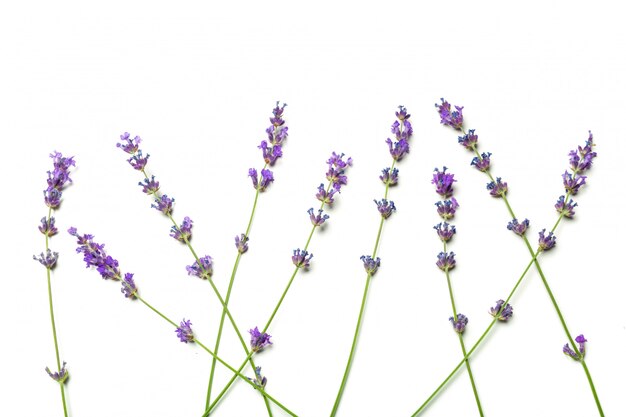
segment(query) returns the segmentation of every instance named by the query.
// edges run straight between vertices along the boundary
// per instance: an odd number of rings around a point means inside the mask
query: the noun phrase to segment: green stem
[[[238,268],[242,253],[238,251],[237,255],[231,274],[225,300],[225,304],[228,305],[230,298],[234,281]],[[205,405],[205,410],[209,408],[214,378],[216,363],[216,359],[213,358],[211,366],[210,374]],[[214,349],[214,352],[218,355],[226,312],[223,307]],[[244,235],[246,239],[249,235],[252,223],[256,209],[259,195],[259,189],[257,188],[252,209],[250,215],[247,227]]]
[[[51,271],[49,267],[46,268],[47,279],[47,283],[49,307],[50,316],[55,350],[55,354],[57,366],[57,371],[61,372],[61,364],[58,343],[55,321],[51,283]],[[64,381],[59,383],[61,394],[64,416],[67,417],[68,415],[67,407],[64,390]],[[46,252],[49,248],[49,238],[47,234],[45,236],[45,246]],[[50,223],[52,211],[52,208],[49,208],[47,219],[48,224]]]
[[[278,302],[265,325],[262,331],[262,334],[266,332],[271,324],[292,284],[300,268],[295,267],[286,287],[281,295]],[[235,381],[236,377],[232,377],[229,381],[207,410],[203,417],[208,416],[211,411],[216,407],[218,403]],[[315,231],[318,226],[313,225],[310,232],[303,250],[307,251]],[[251,354],[246,358],[239,368],[239,371],[243,370]],[[332,182],[329,182],[325,191],[328,193],[332,186]],[[321,202],[320,209],[325,208],[325,203]]]
[[[259,391],[263,396],[265,398],[274,403],[290,415],[296,417],[298,416],[290,411],[290,410],[260,387],[259,387],[224,361],[208,348],[194,336],[193,342],[194,342],[213,357],[221,364],[234,373],[238,377]],[[146,306],[166,321],[178,329],[179,326],[174,322],[150,304],[137,294],[135,294],[135,297]]]

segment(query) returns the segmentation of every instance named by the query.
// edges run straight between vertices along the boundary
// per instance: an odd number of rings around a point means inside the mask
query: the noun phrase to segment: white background
[[[465,107],[466,127],[478,129],[481,151],[492,151],[493,173],[509,182],[511,204],[520,217],[531,220],[530,239],[557,219],[552,205],[563,192],[560,176],[567,166],[567,152],[586,140],[588,129],[594,132],[598,155],[578,202],[576,218],[559,227],[557,247],[540,259],[574,336],[582,332],[589,339],[587,360],[607,416],[625,415],[623,383],[626,340],[622,238],[626,39],[617,2],[527,2],[515,7],[502,2],[388,2],[384,6],[361,2],[152,2],[25,2],[4,4],[0,13],[0,135],[3,145],[3,263],[0,416],[62,416],[58,389],[42,369],[54,365],[44,269],[30,258],[45,245],[37,223],[47,212],[42,195],[53,149],[76,157],[77,165],[56,217],[61,232],[50,244],[61,256],[52,278],[61,355],[71,372],[67,393],[71,416],[201,416],[209,367],[208,355],[197,346],[180,344],[171,327],[139,303],[123,299],[118,284],[102,281],[96,272],[85,269],[66,228],[95,234],[125,271],[134,272],[142,296],[175,320],[192,319],[197,337],[212,347],[220,309],[207,283],[186,275],[190,252],[168,236],[170,225],[135,184],[141,179],[115,145],[124,130],[143,137],[142,148],[151,155],[147,169],[158,177],[164,192],[176,198],[175,217],[191,216],[195,222],[193,243],[200,254],[215,258],[215,282],[224,292],[236,253],[232,238],[245,229],[254,194],[246,170],[263,166],[258,146],[276,99],[289,103],[285,113],[290,134],[270,188],[261,197],[251,233],[250,250],[242,259],[233,294],[232,311],[243,330],[265,323],[292,270],[291,250],[303,246],[311,226],[305,210],[318,204],[313,195],[324,176],[326,159],[333,150],[353,156],[354,168],[325,228],[312,239],[313,267],[298,276],[270,331],[276,344],[257,358],[269,380],[267,390],[302,417],[329,415],[349,351],[365,277],[359,257],[372,251],[379,217],[372,200],[382,198],[379,170],[391,164],[385,141],[398,104],[408,107],[415,131],[410,154],[400,164],[400,185],[389,192],[398,209],[384,227],[380,251],[382,267],[373,279],[357,352],[339,415],[409,416],[460,359],[460,348],[448,320],[451,313],[444,276],[434,264],[441,245],[431,227],[438,222],[434,204],[438,199],[430,182],[433,168],[445,165],[457,176],[458,232],[449,248],[457,254],[458,267],[451,273],[458,307],[471,320],[464,336],[471,346],[490,321],[487,309],[508,293],[530,258],[522,241],[505,228],[509,218],[503,203],[487,195],[485,176],[468,165],[472,156],[456,143],[456,132],[441,126],[433,104],[443,97]],[[598,415],[582,368],[560,352],[566,339],[537,273],[533,269],[514,298],[515,319],[496,328],[471,361],[486,416]],[[429,416],[478,415],[467,375],[462,371],[426,412]],[[214,415],[264,415],[263,403],[248,385],[239,382]],[[243,351],[228,325],[221,351],[230,364],[240,364]],[[231,376],[220,367],[218,385]]]

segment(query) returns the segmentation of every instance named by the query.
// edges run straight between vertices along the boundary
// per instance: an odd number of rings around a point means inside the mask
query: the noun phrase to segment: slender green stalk
[[[265,333],[271,324],[289,290],[300,268],[295,267],[293,272],[278,302],[261,332]],[[208,408],[203,417],[208,416],[211,411],[216,407],[218,403],[235,381],[236,377],[233,376]],[[317,225],[313,225],[307,239],[304,250],[307,251],[315,231],[318,226]],[[252,353],[250,353],[242,363],[238,370],[240,372],[242,371]],[[326,191],[328,193],[332,186],[332,182],[329,182]],[[321,202],[320,209],[325,208],[325,203]]]
[[[225,300],[225,304],[228,305],[230,298],[234,281],[238,268],[242,253],[238,251],[234,265],[231,274]],[[205,410],[209,408],[216,364],[216,359],[213,357],[211,368],[205,405]],[[255,194],[254,203],[249,218],[248,224],[243,239],[248,238],[256,209],[259,195],[261,193],[257,187]],[[214,353],[218,354],[226,313],[225,307],[224,309],[223,307],[214,349]],[[266,164],[263,170],[268,165]]]
[[[54,343],[57,368],[58,373],[61,371],[61,365],[55,321],[52,293],[51,284],[51,271],[50,267],[46,267],[47,281],[48,296],[50,317]],[[66,401],[64,390],[64,381],[59,381],[62,403],[65,417],[68,416]],[[49,238],[47,234],[45,236],[45,246],[46,252],[49,248]],[[48,224],[50,223],[52,208],[49,208],[47,219]]]
[[[194,342],[208,353],[224,366],[234,373],[238,377],[250,385],[261,393],[263,397],[272,402],[282,409],[291,416],[296,417],[298,416],[265,391],[263,388],[258,386],[227,363],[219,357],[194,336],[193,342]],[[178,329],[179,326],[169,318],[162,313],[146,301],[135,292],[135,297],[147,307],[166,321]]]

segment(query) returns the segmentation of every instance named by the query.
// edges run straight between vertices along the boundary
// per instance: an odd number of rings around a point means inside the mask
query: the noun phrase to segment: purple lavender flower
[[[456,111],[451,111],[451,106],[448,102],[441,98],[442,105],[435,104],[441,119],[441,124],[447,125],[452,127],[457,130],[461,130],[463,122],[463,115],[462,113],[463,107],[455,106]]]
[[[474,151],[476,148],[478,139],[478,135],[475,134],[475,129],[470,129],[468,133],[463,136],[458,137],[458,143],[467,149],[470,150]]]
[[[285,122],[282,117],[286,103],[280,106],[280,102],[278,102],[272,112],[274,116],[269,119],[272,125],[267,128],[266,132],[268,135],[269,142],[275,145],[280,145],[287,138],[288,134],[288,127],[284,126]]]
[[[392,124],[391,131],[395,136],[398,141],[402,139],[407,140],[412,136],[413,130],[410,122],[409,121],[410,115],[407,111],[405,107],[399,106],[399,111],[396,111],[395,114],[399,121],[396,121]]]
[[[330,217],[326,214],[323,214],[323,210],[322,209],[318,209],[318,213],[316,216],[314,213],[314,209],[310,208],[307,212],[310,216],[311,223],[315,226],[320,226],[325,223],[325,221]]]
[[[271,170],[267,169],[262,169],[261,174],[261,179],[259,182],[257,172],[255,168],[250,168],[248,174],[251,178],[254,188],[262,192],[266,190],[270,183],[274,181],[273,174]]]
[[[333,188],[334,189],[331,189],[327,192],[324,186],[324,184],[320,184],[318,188],[318,193],[316,194],[316,198],[320,201],[324,203],[324,204],[331,205],[334,203],[334,196],[338,191]]]
[[[69,234],[77,238],[78,248],[76,249],[77,253],[82,253],[87,268],[94,266],[104,280],[112,279],[117,281],[121,280],[121,273],[118,261],[107,255],[104,249],[104,244],[99,244],[93,241],[94,236],[89,234],[79,235],[75,227],[71,227],[68,231]]]
[[[446,173],[447,167],[444,166],[442,171],[440,171],[435,167],[433,177],[431,183],[436,185],[436,192],[444,198],[448,198],[452,196],[453,192],[453,182],[457,182],[454,178],[454,174]]]
[[[393,201],[389,201],[385,199],[383,199],[380,201],[374,200],[377,206],[377,208],[382,217],[385,219],[389,218],[394,211],[396,211],[396,209],[395,205]]]
[[[556,210],[566,218],[573,218],[575,213],[574,209],[577,205],[571,198],[566,204],[565,200],[565,196],[561,195],[555,205]]]
[[[334,189],[338,192],[340,192],[340,190],[343,185],[347,185],[347,176],[343,174],[345,170],[337,168],[333,166],[329,166],[329,168],[326,174],[326,178],[331,182]]]
[[[142,181],[144,182],[139,182],[138,185],[142,187],[142,191],[148,195],[152,195],[157,193],[159,189],[159,182],[155,180],[155,176],[153,174],[150,180],[146,178]]]
[[[529,221],[530,220],[526,219],[520,223],[517,219],[513,219],[507,224],[507,229],[512,231],[518,235],[523,236],[529,226]]]
[[[144,158],[141,150],[138,150],[137,153],[127,160],[129,163],[135,170],[142,171],[144,170],[150,156],[148,153]]]
[[[66,368],[66,362],[64,361],[61,369],[57,372],[51,372],[48,366],[47,368],[46,366],[45,370],[52,379],[62,384],[65,383],[69,376],[69,373]]]
[[[371,256],[367,255],[364,255],[359,258],[363,261],[364,267],[368,275],[374,275],[379,267],[380,267],[380,258],[378,257],[374,260]]]
[[[490,159],[491,153],[487,152],[488,153],[482,153],[480,158],[478,157],[474,157],[471,163],[471,165],[476,167],[479,171],[484,172],[485,172],[489,169],[490,165]]]
[[[194,337],[193,332],[191,328],[191,321],[183,319],[180,324],[175,331],[177,335],[181,342],[185,343],[194,342]]]
[[[401,139],[396,142],[391,142],[393,141],[387,137],[386,142],[388,145],[390,154],[394,160],[399,161],[403,158],[405,154],[409,153],[409,145],[407,139]]]
[[[157,210],[162,212],[163,214],[168,216],[172,214],[173,208],[173,204],[175,200],[174,198],[170,198],[165,194],[159,197],[157,196],[155,200],[156,205],[152,203],[151,207]]]
[[[456,210],[459,206],[457,201],[453,196],[451,199],[441,202],[434,203],[437,207],[437,211],[440,216],[445,220],[449,220],[453,218],[455,214]]]
[[[458,315],[457,313],[456,321],[453,316],[449,318],[455,331],[458,333],[463,333],[467,324],[468,324],[468,318],[464,315],[459,313]]]
[[[298,268],[308,268],[310,265],[310,261],[313,255],[305,250],[297,249],[293,251],[292,261],[294,265]]]
[[[48,269],[52,269],[56,263],[56,262],[58,258],[58,253],[56,252],[51,252],[50,248],[46,250],[45,256],[43,252],[38,257],[34,255],[33,254],[33,259],[38,261],[44,266]]]
[[[135,136],[134,139],[130,139],[130,133],[126,132],[120,136],[121,141],[127,143],[117,143],[116,146],[121,149],[127,153],[132,155],[136,153],[139,149],[139,144],[141,143],[141,139],[139,136]]]
[[[206,255],[206,256],[200,258],[191,265],[185,267],[187,271],[189,276],[196,276],[202,279],[209,279],[213,272],[213,262],[210,256]]]
[[[136,295],[138,290],[135,283],[133,278],[134,274],[130,273],[126,273],[122,281],[122,287],[121,291],[126,298],[136,299]]]
[[[51,208],[56,208],[60,205],[61,195],[62,197],[62,192],[54,188],[49,188],[46,190],[44,190],[44,201],[47,206]]]
[[[542,251],[546,251],[551,249],[555,246],[556,242],[556,236],[553,235],[553,232],[549,232],[549,233],[546,237],[545,232],[546,229],[543,229],[543,230],[539,232],[539,250]]]
[[[251,350],[254,352],[258,352],[273,343],[270,341],[271,335],[266,333],[262,333],[258,330],[258,326],[253,329],[250,329],[249,332],[251,336]]]
[[[333,151],[330,158],[326,161],[329,167],[333,167],[339,170],[345,170],[352,165],[353,162],[351,157],[348,157],[344,162],[343,158],[345,155],[344,153],[338,154]]]
[[[55,151],[49,155],[53,160],[53,171],[47,171],[48,176],[47,181],[48,188],[43,191],[44,195],[44,201],[47,206],[51,208],[57,208],[60,204],[63,189],[68,182],[72,182],[70,175],[69,168],[76,166],[73,157],[63,157],[60,152]]]
[[[271,166],[273,166],[278,158],[282,156],[282,149],[280,145],[268,146],[268,144],[264,139],[258,147],[258,148],[262,150],[263,156],[264,161]]]
[[[55,226],[55,218],[51,216],[49,220],[45,217],[44,216],[41,220],[41,225],[39,226],[38,227],[41,233],[49,237],[53,236],[53,235],[57,234],[58,230]]]
[[[566,191],[567,192],[572,195],[576,195],[581,187],[586,183],[586,176],[581,176],[573,175],[566,170],[562,176],[563,180],[563,184]]]
[[[487,188],[489,191],[491,196],[496,197],[502,197],[507,194],[508,188],[508,184],[505,182],[501,182],[501,177],[497,177],[495,182],[491,182],[487,184]]]
[[[454,268],[456,264],[455,257],[455,252],[446,253],[448,252],[440,252],[437,257],[438,257],[436,264],[442,271],[448,271]]]
[[[191,230],[193,226],[193,221],[189,217],[185,217],[182,223],[179,227],[172,226],[170,236],[179,241],[183,243],[188,242],[191,238],[192,235]]]
[[[235,241],[236,247],[239,253],[241,254],[245,253],[248,249],[248,245],[247,243],[249,239],[246,235],[242,233],[242,234],[238,235],[235,237]]]
[[[442,222],[444,223],[440,223],[433,227],[436,230],[439,237],[443,242],[448,242],[453,236],[456,232],[456,229],[454,225],[450,225],[446,222]]]
[[[382,170],[382,175],[380,176],[379,177],[383,184],[390,186],[396,185],[398,182],[398,169],[394,168],[392,171],[391,168],[386,168]]]
[[[597,157],[597,153],[593,151],[593,146],[596,146],[593,143],[593,135],[589,130],[589,137],[586,142],[584,147],[578,146],[578,150],[573,150],[569,152],[570,162],[570,166],[573,172],[576,174],[582,173],[591,167],[593,158]]]
[[[261,367],[257,366],[255,370],[255,377],[253,378],[247,378],[251,381],[259,388],[264,389],[267,383],[267,378],[261,375]]]
[[[498,300],[495,307],[490,308],[490,314],[494,317],[501,321],[508,321],[512,317],[513,313],[513,307],[508,303],[504,307],[504,300]]]
[[[582,334],[575,338],[575,340],[578,344],[578,351],[580,354],[571,349],[567,343],[564,345],[563,350],[564,354],[568,355],[573,359],[577,361],[581,360],[585,355],[585,347],[583,343],[588,342]]]

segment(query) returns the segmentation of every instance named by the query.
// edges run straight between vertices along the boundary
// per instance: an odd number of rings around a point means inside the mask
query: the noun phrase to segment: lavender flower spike
[[[584,345],[587,341],[582,334],[574,338],[578,345],[578,350],[580,353],[580,355],[570,348],[568,343],[566,343],[563,348],[563,353],[569,356],[573,359],[577,361],[581,360],[585,355],[585,347]]]
[[[392,171],[391,168],[386,168],[382,170],[382,175],[378,178],[386,185],[393,186],[397,184],[398,182],[398,172],[399,172],[397,168],[394,168]]]
[[[491,182],[487,184],[487,188],[489,191],[491,196],[496,197],[500,197],[505,196],[508,190],[508,185],[506,182],[502,182],[500,177],[497,177],[495,182]]]
[[[316,198],[320,201],[327,205],[332,205],[334,202],[334,195],[338,192],[337,190],[333,188],[331,189],[327,192],[324,186],[324,184],[320,184],[318,188],[318,192],[316,194]]]
[[[566,192],[570,193],[572,195],[576,195],[580,189],[586,182],[586,176],[574,176],[566,170],[562,176],[563,180],[563,184]]]
[[[396,209],[395,205],[393,201],[389,201],[385,199],[383,199],[380,201],[374,200],[377,206],[377,208],[379,212],[384,219],[388,219],[391,215]]]
[[[447,167],[444,166],[442,172],[437,168],[434,169],[433,180],[430,182],[436,186],[436,192],[444,198],[448,198],[452,196],[453,192],[453,182],[457,182],[454,178],[454,174],[446,173]]]
[[[512,221],[508,223],[507,228],[507,229],[512,231],[518,235],[523,236],[529,226],[529,220],[527,219],[523,220],[525,221],[520,222],[519,223],[517,219],[512,219]]]
[[[169,198],[165,193],[161,196],[154,199],[156,204],[152,204],[151,207],[157,209],[155,210],[161,211],[165,215],[171,215],[173,208],[173,204],[175,200],[174,198]]]
[[[148,153],[144,158],[141,150],[138,150],[137,153],[127,160],[129,163],[135,170],[142,171],[144,170],[150,156]]]
[[[258,387],[262,389],[264,389],[267,383],[267,378],[261,375],[261,368],[262,367],[258,366],[255,369],[255,378],[247,378],[251,381]]]
[[[459,313],[458,315],[457,313],[456,321],[453,316],[449,318],[455,331],[458,333],[463,333],[467,324],[468,324],[468,318],[464,315]]]
[[[271,170],[267,169],[263,169],[261,172],[261,178],[259,182],[257,171],[253,168],[250,168],[248,174],[251,178],[254,188],[262,192],[266,190],[270,183],[274,181],[273,174]]]
[[[476,167],[479,171],[484,172],[488,171],[490,166],[490,159],[491,153],[487,152],[488,153],[482,153],[480,158],[478,157],[474,157],[471,163],[471,165]]]
[[[251,336],[251,350],[254,352],[258,352],[273,343],[270,341],[271,335],[266,333],[262,333],[258,330],[258,326],[253,329],[250,329],[249,332]]]
[[[107,254],[104,249],[104,244],[99,244],[93,241],[94,236],[89,234],[79,235],[75,227],[71,227],[68,231],[69,234],[77,238],[78,248],[76,249],[77,253],[83,253],[83,260],[85,261],[87,268],[94,266],[100,274],[102,278],[106,280],[111,279],[118,281],[121,280],[121,273],[118,261]]]
[[[193,221],[189,217],[185,217],[182,223],[179,227],[172,226],[170,236],[179,241],[183,243],[188,242],[191,238],[192,235],[191,230],[193,226]]]
[[[454,225],[450,225],[446,222],[445,222],[437,224],[433,228],[436,230],[439,237],[443,242],[447,242],[450,241],[453,236],[456,232],[456,229]]]
[[[310,216],[311,223],[315,226],[320,226],[325,223],[325,221],[330,217],[326,214],[323,214],[323,210],[322,209],[318,209],[318,213],[316,216],[314,213],[314,209],[310,208],[307,212]]]
[[[144,182],[139,182],[138,185],[142,187],[142,191],[145,193],[149,195],[155,195],[158,191],[160,186],[159,182],[155,180],[155,176],[153,174],[150,180],[146,178],[142,181]]]
[[[495,307],[490,308],[490,314],[496,318],[500,321],[508,321],[512,317],[513,313],[513,307],[508,303],[504,307],[504,300],[498,300]]]
[[[47,367],[46,366],[45,370],[52,379],[62,384],[65,383],[69,376],[69,373],[66,368],[66,362],[64,361],[61,369],[57,372],[51,372],[49,368]]]
[[[127,143],[117,143],[116,146],[121,149],[127,153],[132,155],[136,153],[139,149],[139,144],[141,143],[141,139],[139,136],[135,136],[134,139],[130,139],[130,133],[126,132],[120,136],[121,141]]]
[[[47,189],[43,191],[45,204],[51,208],[56,208],[60,205],[63,187],[64,188],[67,182],[72,182],[70,175],[69,168],[76,166],[73,157],[63,157],[61,153],[55,151],[49,155],[53,160],[53,171],[48,171]]]
[[[475,134],[475,129],[470,129],[468,133],[463,136],[459,137],[458,138],[458,143],[467,149],[472,151],[476,149],[478,139],[478,135]]]
[[[202,257],[193,264],[185,267],[189,276],[196,276],[202,279],[209,279],[213,272],[213,262],[211,257],[207,255],[207,256]]]
[[[378,257],[374,260],[371,256],[367,255],[368,256],[364,255],[359,258],[363,261],[364,267],[366,271],[369,275],[374,275],[379,267],[380,267],[380,258]]]
[[[246,235],[242,233],[242,234],[236,236],[235,239],[235,244],[237,249],[239,253],[243,254],[244,253],[248,250],[248,246],[247,241],[248,243],[249,239]]]
[[[565,200],[565,196],[560,196],[555,205],[556,210],[566,218],[573,218],[575,213],[574,209],[577,205],[571,198],[566,204]]]
[[[440,252],[438,255],[438,259],[436,265],[443,271],[448,271],[454,268],[456,264],[455,257],[455,252],[446,253],[448,252]]]
[[[545,232],[546,229],[543,229],[543,230],[539,232],[539,250],[542,251],[546,251],[551,249],[555,246],[556,242],[556,236],[553,235],[553,232],[549,232],[549,233],[546,237]]]
[[[33,259],[39,261],[42,265],[48,269],[52,269],[56,263],[56,262],[58,258],[58,254],[57,252],[53,252],[52,253],[50,249],[47,249],[45,255],[44,255],[43,251],[38,257],[34,255],[33,254]]]
[[[463,115],[462,113],[463,107],[455,106],[456,111],[451,111],[451,107],[450,103],[441,98],[442,105],[435,104],[441,119],[441,124],[447,125],[452,127],[457,130],[461,130],[463,122]]]
[[[49,220],[45,217],[44,216],[41,220],[41,224],[38,228],[41,233],[49,237],[53,236],[53,235],[57,234],[58,230],[55,226],[55,218],[51,216]]]
[[[437,207],[437,211],[440,216],[445,220],[449,220],[453,218],[455,214],[456,210],[459,206],[457,201],[453,196],[451,199],[441,202],[434,203]]]
[[[293,251],[292,261],[294,265],[298,268],[307,268],[310,266],[310,262],[313,256],[313,255],[305,250],[297,249]]]
[[[130,273],[126,273],[122,282],[122,287],[121,291],[126,298],[130,298],[132,300],[137,299],[136,295],[138,290],[134,281],[133,276],[134,274]]]
[[[191,321],[183,319],[180,324],[175,331],[177,335],[181,342],[185,343],[194,342],[194,337],[193,332],[191,328]]]

